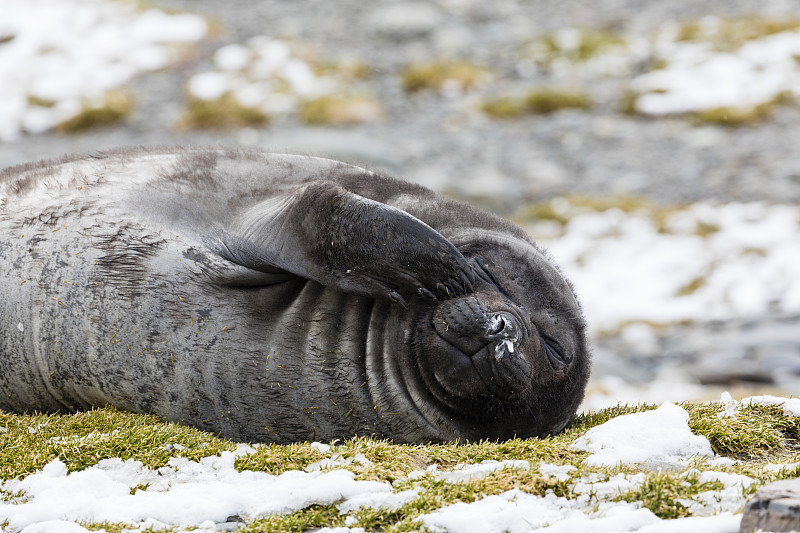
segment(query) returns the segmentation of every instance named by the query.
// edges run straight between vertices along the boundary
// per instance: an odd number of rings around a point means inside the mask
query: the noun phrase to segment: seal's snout
[[[475,296],[449,301],[438,309],[432,324],[440,336],[455,346],[468,356],[472,356],[487,348],[494,353],[498,361],[506,354],[515,352],[518,345],[525,336],[525,328],[520,318],[512,310],[492,311]]]
[[[425,365],[430,365],[437,383],[458,397],[489,397],[499,402],[515,401],[525,391],[531,387],[533,370],[530,347],[525,344],[530,336],[524,322],[526,316],[509,302],[496,299],[487,304],[476,295],[442,302],[433,315],[432,326],[444,342],[439,357],[429,357]],[[483,298],[488,300],[487,295],[483,293]]]

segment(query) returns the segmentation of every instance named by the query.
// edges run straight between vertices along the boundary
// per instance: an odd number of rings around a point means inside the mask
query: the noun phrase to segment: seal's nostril
[[[490,319],[486,327],[485,337],[492,340],[500,338],[503,339],[516,339],[518,336],[514,319],[506,313],[498,313]]]
[[[491,319],[487,333],[489,335],[495,335],[502,332],[507,326],[506,320],[502,315],[498,314]]]

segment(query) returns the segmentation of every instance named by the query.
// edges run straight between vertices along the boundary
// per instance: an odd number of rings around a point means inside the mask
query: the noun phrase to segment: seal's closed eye
[[[572,359],[572,354],[567,351],[554,339],[544,334],[539,334],[549,362],[555,371],[563,371],[568,366]]]

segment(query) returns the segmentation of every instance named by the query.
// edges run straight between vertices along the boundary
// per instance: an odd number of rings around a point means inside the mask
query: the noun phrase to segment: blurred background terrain
[[[183,144],[242,145],[325,156],[382,169],[512,219],[548,249],[577,287],[589,319],[595,352],[594,374],[585,408],[594,409],[618,402],[709,399],[728,389],[737,397],[754,392],[800,393],[800,33],[798,3],[786,0],[673,1],[641,0],[493,0],[257,1],[169,0],[0,0],[0,167],[77,152],[90,152],[123,145]]]

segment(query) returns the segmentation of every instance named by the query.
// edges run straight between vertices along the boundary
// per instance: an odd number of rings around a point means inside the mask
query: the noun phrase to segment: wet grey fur
[[[590,371],[583,319],[572,289],[547,257],[517,226],[462,204],[443,200],[424,188],[331,160],[253,151],[200,148],[131,149],[20,166],[0,171],[0,408],[18,411],[70,411],[109,404],[121,409],[154,414],[240,440],[286,442],[374,435],[401,442],[458,441],[546,435],[560,431],[575,415]]]

